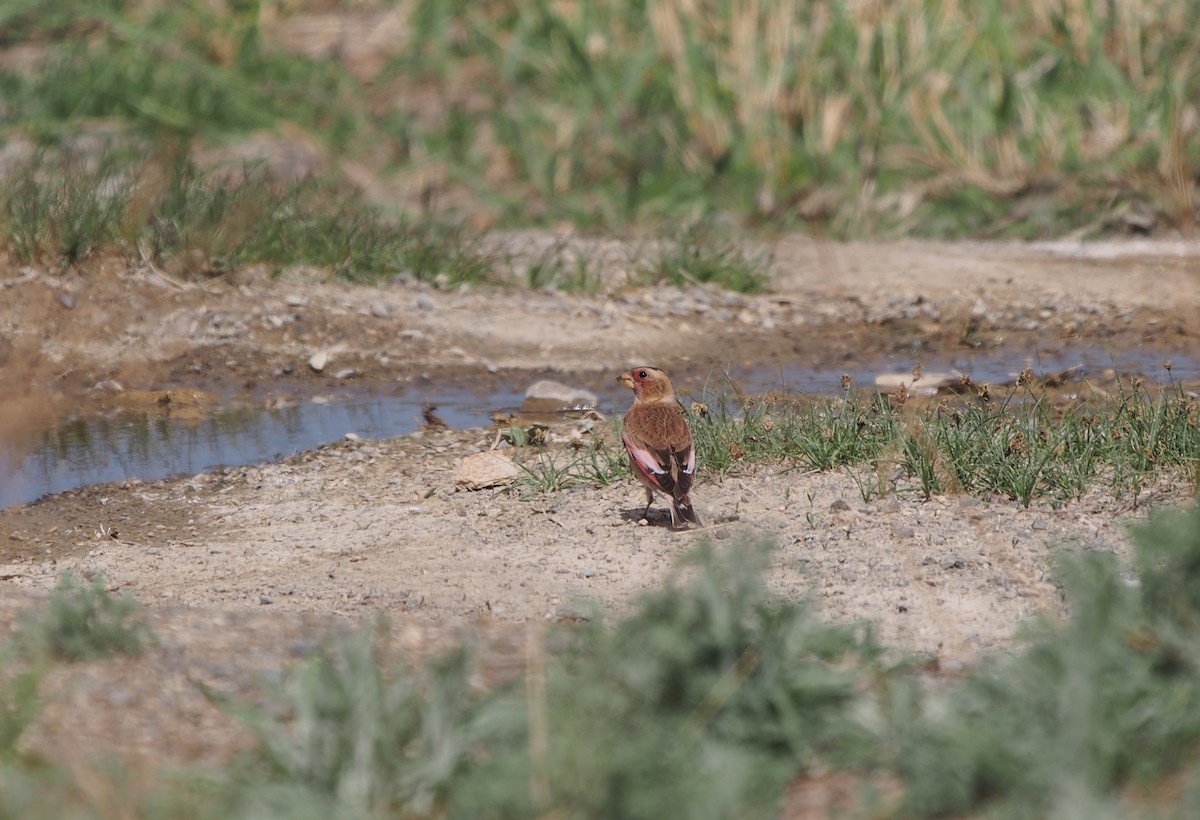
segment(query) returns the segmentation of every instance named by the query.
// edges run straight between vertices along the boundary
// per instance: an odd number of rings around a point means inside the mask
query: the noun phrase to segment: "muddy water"
[[[865,387],[873,385],[877,376],[884,374],[911,374],[913,368],[920,365],[925,373],[967,374],[976,384],[1013,385],[1023,369],[1030,368],[1036,375],[1046,377],[1073,371],[1072,379],[1100,384],[1113,382],[1113,376],[1140,375],[1152,384],[1169,386],[1174,382],[1194,387],[1200,380],[1200,350],[1182,351],[1148,347],[1118,352],[1101,348],[1064,345],[1053,349],[1019,349],[1010,348],[935,354],[903,351],[869,361],[849,361],[844,368],[807,371],[797,368],[760,368],[747,371],[744,378],[751,390],[778,389],[781,384],[790,390],[821,395],[833,395],[841,390],[841,375],[850,375],[855,385]],[[1169,372],[1162,367],[1170,364]]]
[[[515,411],[520,405],[525,385],[510,378],[495,377],[467,386],[412,387],[399,395],[373,393],[354,388],[322,397],[299,397],[287,402],[252,401],[196,418],[182,419],[150,413],[124,413],[101,418],[80,419],[19,441],[0,441],[0,509],[81,486],[133,479],[146,481],[268,461],[335,441],[351,432],[363,438],[384,438],[409,433],[421,426],[423,404],[437,405],[437,415],[453,428],[486,427],[495,411]],[[1079,366],[1088,379],[1103,379],[1106,373],[1141,374],[1154,383],[1167,384],[1169,379],[1193,386],[1200,382],[1200,358],[1149,349],[1121,352],[1064,348],[1049,352],[1016,353],[1012,350],[966,353],[941,357],[924,357],[907,352],[872,362],[847,362],[845,368],[816,370],[798,367],[763,367],[738,370],[732,384],[720,370],[676,373],[681,394],[709,399],[737,391],[748,394],[780,389],[828,396],[840,392],[842,374],[850,375],[857,386],[869,386],[880,373],[908,373],[918,363],[928,372],[968,373],[976,383],[1009,384],[1024,366],[1039,374],[1056,374]],[[598,395],[601,411],[622,411],[629,395],[614,382],[558,375],[559,380],[590,389]],[[1161,366],[1168,358],[1173,362],[1169,376]]]
[[[107,417],[79,419],[19,442],[0,442],[0,508],[33,500],[43,495],[79,487],[134,478],[147,481],[269,461],[338,440],[350,432],[365,438],[383,438],[411,432],[421,426],[423,402],[437,404],[437,415],[453,427],[487,426],[489,413],[497,407],[517,407],[522,397],[498,384],[485,394],[469,388],[453,388],[400,396],[371,394],[358,389],[338,395],[305,398],[267,406],[251,403],[196,418],[179,418],[153,413],[118,413]]]

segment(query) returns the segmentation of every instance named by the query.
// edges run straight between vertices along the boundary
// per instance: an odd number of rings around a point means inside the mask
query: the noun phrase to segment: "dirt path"
[[[1133,503],[1098,492],[1062,509],[945,496],[923,503],[899,495],[865,499],[852,476],[759,466],[699,479],[695,499],[717,525],[706,533],[672,533],[661,509],[640,525],[641,493],[632,483],[543,494],[455,488],[454,472],[464,456],[492,445],[491,430],[430,431],[388,441],[346,441],[274,463],[167,481],[86,488],[0,512],[0,620],[11,627],[17,612],[41,598],[63,570],[104,575],[113,589],[134,593],[163,640],[142,659],[121,659],[55,671],[52,704],[29,742],[81,763],[104,751],[155,761],[218,761],[247,740],[190,682],[199,679],[226,693],[250,697],[332,629],[351,628],[380,611],[393,619],[397,649],[418,659],[450,644],[467,628],[481,632],[496,667],[511,663],[523,625],[579,616],[586,598],[618,611],[660,582],[676,560],[703,537],[731,548],[761,537],[778,544],[768,583],[788,596],[816,595],[829,618],[869,618],[889,645],[930,653],[951,669],[986,649],[1004,648],[1022,618],[1061,606],[1050,572],[1057,547],[1127,553],[1126,522],[1151,506],[1185,501],[1189,488],[1168,479]],[[252,270],[227,281],[183,286],[112,259],[82,275],[0,270],[0,437],[14,440],[74,407],[112,404],[128,391],[175,388],[209,391],[229,402],[264,384],[280,390],[320,390],[339,368],[354,368],[357,381],[382,386],[418,379],[472,379],[488,373],[614,373],[631,363],[654,362],[681,372],[786,360],[830,367],[883,351],[912,350],[917,357],[948,355],[965,345],[1059,344],[1074,339],[1122,349],[1144,344],[1180,358],[1200,358],[1200,249],[1184,245],[1054,247],[959,245],[831,245],[787,239],[776,248],[773,292],[751,298],[710,289],[615,289],[600,296],[485,288],[445,294],[413,283],[358,288],[293,274],[273,281]],[[323,350],[330,361],[319,374],[307,362]]]

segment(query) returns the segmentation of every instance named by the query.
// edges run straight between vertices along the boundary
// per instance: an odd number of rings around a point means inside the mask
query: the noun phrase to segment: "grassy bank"
[[[330,247],[321,252],[342,260],[361,250],[338,245],[330,234],[376,234],[421,220],[483,228],[563,222],[621,233],[671,230],[708,219],[714,225],[795,228],[829,236],[1034,236],[1192,230],[1195,217],[1200,44],[1193,3],[1059,4],[1039,0],[876,4],[779,2],[490,2],[229,4],[58,1],[51,3],[13,2],[0,11],[0,109],[5,143],[3,236],[10,251],[23,258],[38,250],[73,261],[97,246],[164,245],[155,201],[165,187],[184,191],[182,208],[212,209],[211,194],[187,186],[218,188],[257,218],[249,203],[266,196]],[[53,241],[29,238],[30,202],[97,199],[120,212],[119,225],[84,237],[61,227]],[[235,263],[260,256],[213,229],[186,237],[210,257]],[[383,264],[367,251],[362,264],[344,263],[343,273]],[[292,254],[298,263],[321,255],[310,249]]]
[[[1200,491],[1200,403],[1177,384],[1158,391],[1137,378],[1134,384],[1119,384],[1115,397],[1098,394],[1084,401],[1061,402],[1043,388],[1028,384],[1005,391],[980,385],[964,385],[965,394],[931,403],[893,396],[855,394],[848,383],[845,395],[836,400],[749,399],[716,393],[703,402],[684,401],[684,408],[694,434],[699,464],[708,473],[720,476],[755,462],[781,464],[796,470],[846,470],[854,477],[864,502],[888,494],[927,499],[935,495],[962,493],[1010,499],[1027,507],[1038,499],[1061,505],[1098,486],[1136,501],[1142,489],[1166,473],[1178,474]],[[579,453],[535,452],[525,458],[525,484],[535,492],[553,492],[581,484],[608,484],[629,476],[621,446],[600,443]],[[508,437],[521,444],[530,438],[517,429]]]

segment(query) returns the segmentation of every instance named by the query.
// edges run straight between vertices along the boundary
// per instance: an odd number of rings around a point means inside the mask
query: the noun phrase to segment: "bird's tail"
[[[704,527],[705,525],[698,511],[692,504],[689,495],[679,499],[672,499],[672,525],[677,528],[685,521],[692,523],[700,527]]]

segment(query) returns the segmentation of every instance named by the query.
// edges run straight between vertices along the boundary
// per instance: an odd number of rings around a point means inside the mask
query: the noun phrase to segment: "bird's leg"
[[[643,513],[642,518],[648,519],[648,513],[654,499],[654,494],[649,488],[645,488],[645,491],[647,499],[647,503]]]

